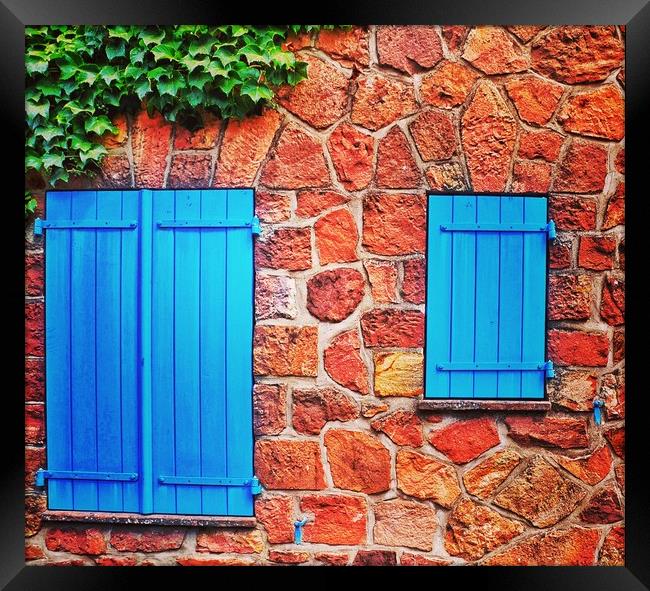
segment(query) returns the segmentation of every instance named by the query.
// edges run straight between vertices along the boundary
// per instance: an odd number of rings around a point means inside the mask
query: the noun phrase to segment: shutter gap
[[[453,306],[454,284],[454,241],[452,236],[450,243],[451,243],[450,254],[450,303],[449,326],[449,358],[450,362],[453,360],[452,355],[453,331]],[[455,223],[455,204],[457,197],[455,196],[451,198],[451,215],[452,223]],[[452,380],[450,375],[448,382],[448,390],[447,397],[451,398],[451,390]]]

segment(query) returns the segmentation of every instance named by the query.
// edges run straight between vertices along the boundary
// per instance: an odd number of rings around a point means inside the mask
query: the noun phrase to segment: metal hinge
[[[45,229],[133,229],[137,227],[137,221],[133,220],[54,220],[52,221],[36,218],[34,224],[34,235],[41,235]]]
[[[211,486],[220,487],[246,487],[250,488],[253,495],[261,494],[262,490],[258,477],[248,478],[212,477],[190,476],[169,476],[165,475],[158,478],[159,483],[165,485]]]
[[[157,222],[157,226],[162,229],[170,228],[181,229],[186,228],[215,229],[242,228],[251,228],[252,234],[259,234],[260,230],[259,221],[259,217],[255,216],[251,220],[237,219],[216,219],[194,220],[161,220]]]
[[[548,236],[549,240],[555,240],[557,235],[556,230],[556,226],[555,221],[551,220],[546,224],[546,229]]]
[[[76,471],[61,471],[47,470],[39,469],[36,474],[36,486],[45,486],[45,479],[80,480],[107,481],[135,481],[139,478],[137,473],[96,472]]]
[[[542,232],[547,233],[548,238],[552,240],[556,238],[556,229],[555,222],[552,220],[543,225],[535,224],[516,223],[510,224],[495,224],[483,223],[475,224],[453,223],[440,225],[440,230],[444,232],[516,232],[537,233]]]

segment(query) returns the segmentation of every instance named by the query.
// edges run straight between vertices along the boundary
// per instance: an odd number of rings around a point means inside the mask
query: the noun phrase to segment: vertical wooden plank
[[[200,330],[199,308],[200,296],[199,290],[200,264],[200,230],[193,228],[172,230],[175,234],[175,282],[174,286],[175,300],[175,338],[174,342],[175,380],[176,476],[196,476],[200,474],[201,466],[199,400],[199,352]],[[198,219],[200,215],[200,191],[175,191],[176,220]],[[177,512],[183,514],[201,514],[201,489],[196,486],[177,485]]]
[[[476,241],[476,309],[475,336],[475,362],[497,362],[499,307],[499,250],[500,234],[496,232],[477,232]],[[494,196],[477,197],[477,224],[499,224],[500,212],[500,197]],[[474,398],[497,398],[497,371],[492,371],[475,371]]]
[[[452,243],[453,258],[452,263],[451,342],[451,362],[474,362],[474,341],[475,335],[474,326],[475,316],[476,232],[472,231],[453,232]],[[450,398],[472,398],[474,393],[474,371],[452,371],[450,377]],[[472,224],[476,222],[476,196],[455,196],[453,207],[453,223]]]
[[[122,232],[134,230],[97,230],[96,235],[96,330],[95,335],[97,394],[97,471],[120,472],[122,463],[121,398],[121,373],[120,304],[121,262],[120,249]],[[99,482],[97,483],[98,511],[122,511],[122,484],[118,482]],[[97,218],[101,220],[120,220],[122,212],[121,194],[118,190],[97,193]]]
[[[227,233],[227,297],[226,359],[227,391],[227,464],[229,477],[253,477],[252,453],[253,448],[252,425],[252,342],[253,320],[253,257],[252,236],[249,228],[228,228]],[[254,215],[253,190],[227,190],[227,214],[230,219],[250,219]],[[249,487],[229,487],[228,492],[228,515],[253,515],[253,498]]]
[[[72,231],[71,284],[71,375],[72,379],[71,398],[73,471],[97,471],[96,351],[95,346],[96,312],[96,229],[79,229]],[[97,196],[95,191],[81,191],[72,193],[71,219],[96,219],[97,209]],[[74,510],[97,510],[97,483],[90,481],[73,482]]]
[[[228,230],[201,230],[200,243],[200,355],[201,476],[222,477],[228,473],[226,459],[226,369],[225,365],[226,351],[225,345],[226,331],[226,237]],[[227,214],[226,190],[203,190],[201,194],[201,220],[225,218]],[[203,486],[202,491],[202,503],[203,515],[228,515],[227,488],[221,487]]]
[[[70,273],[71,253],[71,230],[58,230],[45,233],[45,272],[47,279],[45,286],[46,368],[46,389],[47,453],[48,469],[53,470],[72,470],[71,398],[70,352],[71,336],[71,277]],[[49,509],[73,509],[73,489],[71,481],[61,480],[49,480],[47,484]],[[48,192],[46,196],[46,217],[50,220],[71,219],[71,194],[67,192]]]
[[[153,509],[155,513],[176,513],[176,486],[161,485],[158,480],[160,475],[175,475],[175,451],[176,437],[174,401],[174,369],[175,364],[174,349],[174,311],[175,307],[174,276],[175,265],[174,252],[175,233],[171,230],[159,229],[156,224],[159,220],[175,220],[175,206],[174,191],[155,191],[152,196],[153,202],[152,291],[152,340],[151,360],[152,372],[152,433],[155,438],[152,445],[153,479]]]
[[[436,365],[441,362],[450,362],[451,324],[451,279],[452,257],[452,233],[440,231],[440,225],[451,223],[452,219],[453,197],[434,195],[428,197],[428,207],[427,284],[426,294],[426,367],[425,398],[449,398],[449,372],[437,370]]]
[[[546,282],[546,250],[547,234],[541,233],[525,233],[524,238],[523,272],[522,339],[522,362],[544,362],[545,346]],[[545,226],[547,218],[547,199],[542,197],[525,197],[524,202],[524,221],[528,224],[537,224]],[[531,398],[538,399],[544,397],[544,385],[545,375],[543,371],[524,371],[522,375],[522,398]]]
[[[499,329],[499,363],[505,363],[512,362],[519,363],[521,359],[522,294],[523,232],[503,232],[501,236],[500,255],[500,306]],[[521,394],[521,370],[515,371],[500,371],[498,378],[498,398],[519,398]],[[515,196],[501,197],[501,224],[507,227],[509,223],[519,224],[523,223],[523,198]]]
[[[120,312],[121,388],[121,428],[122,438],[121,471],[139,473],[139,481],[122,483],[123,499],[123,511],[128,512],[140,512],[139,492],[142,481],[140,465],[139,440],[140,427],[138,423],[140,410],[138,375],[138,304],[139,238],[141,227],[140,221],[136,230],[121,231],[121,262]],[[139,220],[139,211],[140,191],[123,191],[122,196],[122,220]]]

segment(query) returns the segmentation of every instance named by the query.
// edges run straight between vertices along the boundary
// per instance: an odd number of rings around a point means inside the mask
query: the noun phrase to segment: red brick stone
[[[596,395],[596,377],[593,372],[589,371],[571,370],[560,368],[556,368],[556,377],[548,382],[548,394],[549,398],[553,404],[574,411],[579,411],[588,412],[593,410],[593,400]]]
[[[422,77],[420,91],[422,101],[426,104],[448,109],[461,105],[465,102],[471,89],[479,76],[474,70],[458,62],[444,61],[434,70]]]
[[[30,296],[38,296],[43,295],[43,252],[27,251],[25,254],[25,295]]]
[[[259,217],[262,222],[275,223],[288,220],[291,216],[291,202],[290,197],[286,194],[272,193],[264,191],[257,191],[255,195],[255,214]]]
[[[37,534],[41,527],[41,519],[42,513],[46,510],[47,506],[46,497],[41,495],[25,495],[25,536],[30,537]]]
[[[231,531],[215,529],[213,530],[203,530],[197,533],[196,542],[196,551],[200,553],[222,553],[253,554],[261,552],[264,548],[264,542],[260,531],[256,530],[246,531]]]
[[[595,562],[595,554],[600,541],[601,534],[599,530],[576,527],[571,527],[566,529],[554,530],[534,535],[494,555],[482,564],[498,566],[592,566]]]
[[[172,188],[191,188],[204,187],[208,185],[209,178],[212,164],[212,156],[209,154],[196,154],[180,153],[172,156],[171,165],[168,177],[168,186]]]
[[[578,255],[578,263],[581,267],[592,270],[605,270],[613,268],[616,246],[616,241],[614,237],[608,236],[582,236],[580,239]]]
[[[422,446],[424,442],[422,431],[422,423],[419,417],[415,414],[402,409],[399,409],[394,412],[371,422],[371,426],[374,430],[379,431],[384,433],[397,445],[403,446],[418,447]]]
[[[371,180],[373,173],[374,141],[373,137],[361,131],[348,123],[341,123],[332,133],[327,141],[327,145],[338,179],[347,190],[354,191],[367,187]]]
[[[287,387],[283,385],[279,385],[256,383],[253,388],[253,422],[255,435],[277,435],[286,427],[286,399]]]
[[[586,420],[581,418],[555,417],[544,416],[540,417],[518,416],[511,416],[504,419],[509,431],[509,436],[515,441],[523,445],[532,445],[558,447],[562,449],[585,448],[589,446]]]
[[[448,519],[445,535],[445,548],[448,553],[454,556],[459,556],[467,560],[477,560],[486,554],[507,543],[524,531],[524,526],[518,521],[504,517],[496,511],[485,506],[480,505],[469,499],[463,499],[455,506]]]
[[[294,87],[286,84],[277,91],[277,102],[298,117],[315,128],[320,129],[330,126],[343,116],[347,110],[349,80],[341,71],[323,60],[308,54],[300,53],[298,58],[307,64],[307,76]]]
[[[625,455],[625,431],[624,427],[616,427],[608,429],[604,433],[605,437],[612,447],[616,455],[624,459]]]
[[[625,538],[624,527],[613,527],[607,535],[599,552],[599,565],[604,566],[625,566]]]
[[[271,562],[282,564],[301,564],[307,562],[311,559],[311,554],[307,552],[287,551],[273,550],[269,550],[268,559]]]
[[[448,566],[451,564],[449,561],[436,558],[432,558],[419,554],[407,552],[402,552],[400,559],[400,565],[405,566]]]
[[[100,139],[102,145],[108,149],[119,148],[124,146],[128,139],[128,123],[126,114],[120,113],[112,117],[112,123],[117,129],[117,133],[113,133],[110,131],[105,132]]]
[[[600,397],[605,403],[605,413],[608,420],[613,420],[625,417],[625,372],[623,367],[618,370],[602,376],[601,380]]]
[[[430,433],[427,440],[437,449],[448,457],[455,463],[464,464],[476,458],[489,449],[499,444],[500,440],[494,421],[486,418],[481,419],[459,420],[452,423],[448,426]]]
[[[378,150],[376,182],[379,187],[386,188],[415,188],[421,184],[421,174],[405,135],[398,126],[394,126],[386,136],[380,141]]]
[[[471,29],[466,41],[462,57],[476,68],[488,75],[511,73],[525,70],[528,66],[528,60],[526,54],[502,28],[493,26],[479,26]]]
[[[25,442],[30,445],[42,445],[44,442],[45,433],[44,418],[44,404],[29,404],[25,406]]]
[[[422,347],[424,343],[424,315],[419,310],[382,309],[377,308],[364,313],[361,318],[361,326],[364,343],[368,347],[384,347],[413,348]]]
[[[397,559],[395,551],[381,550],[358,550],[353,561],[352,566],[393,566],[397,565]]]
[[[469,27],[460,25],[452,25],[448,26],[442,26],[442,34],[449,50],[453,53],[457,53],[462,47],[469,31]]]
[[[73,560],[64,560],[48,561],[44,566],[59,567],[70,567],[89,566],[93,564],[85,560],[77,559]]]
[[[327,209],[343,204],[347,202],[347,197],[340,193],[333,191],[318,191],[306,190],[297,192],[297,201],[296,216],[306,218],[315,216]]]
[[[111,531],[110,543],[112,547],[119,551],[155,553],[163,551],[179,549],[182,545],[185,538],[185,532],[181,530],[157,529],[138,531],[122,530],[121,529]]]
[[[534,456],[525,470],[517,475],[499,493],[494,500],[494,504],[523,517],[538,527],[547,527],[553,525],[570,514],[575,509],[587,493],[579,486],[562,474],[541,456]]]
[[[288,34],[285,42],[281,46],[283,50],[288,51],[296,52],[302,49],[313,46],[312,33],[308,32],[296,34],[290,33]]]
[[[570,458],[562,456],[555,456],[554,459],[564,468],[576,477],[588,484],[593,486],[603,480],[609,473],[612,463],[612,457],[608,447],[604,445],[594,452],[587,456],[576,458]]]
[[[619,265],[620,269],[624,271],[625,269],[625,238],[621,239],[618,245],[618,257]]]
[[[613,484],[611,483],[603,488],[595,492],[589,499],[586,505],[580,513],[579,517],[583,522],[596,524],[613,523],[623,519],[623,509],[619,498]]]
[[[44,324],[43,301],[31,301],[25,303],[25,351],[26,355],[35,356],[44,356]]]
[[[310,278],[307,283],[307,308],[312,315],[322,321],[337,322],[344,320],[355,310],[363,298],[364,294],[365,282],[360,272],[354,269],[344,268],[339,268],[332,270],[324,271]]]
[[[586,320],[590,318],[591,312],[592,279],[590,275],[583,274],[577,275],[569,274],[549,275],[548,297],[549,301],[548,312],[550,320]]]
[[[38,470],[45,467],[45,448],[31,448],[29,447],[25,449],[25,489],[33,489],[35,485],[35,475]]]
[[[191,131],[177,124],[175,131],[174,146],[174,150],[210,150],[215,146],[219,133],[221,129],[222,121],[214,115],[210,113],[203,113],[203,127],[195,130]]]
[[[616,171],[623,175],[625,174],[625,146],[619,148],[616,154],[614,163]]]
[[[527,43],[541,31],[546,27],[544,25],[538,26],[530,25],[532,26],[522,25],[517,25],[513,26],[507,26],[506,28],[524,43]]]
[[[363,417],[367,418],[371,418],[381,413],[385,412],[389,410],[389,406],[385,403],[380,402],[373,400],[363,400],[361,406],[361,413]]]
[[[421,304],[425,302],[425,282],[426,266],[424,258],[417,258],[405,260],[403,264],[404,274],[401,289],[402,296],[405,301],[416,304]]]
[[[294,189],[300,189],[310,187],[322,187],[330,184],[330,175],[326,165],[321,143],[314,137],[308,134],[301,128],[291,122],[282,132],[277,144],[262,171],[260,179],[264,185],[271,188]]]
[[[216,167],[213,185],[219,187],[251,187],[261,164],[268,152],[274,137],[280,125],[281,117],[277,111],[267,108],[260,116],[249,116],[241,120],[229,119],[220,148],[219,157]]]
[[[258,520],[263,526],[267,536],[267,540],[269,544],[276,544],[289,543],[293,542],[294,536],[293,499],[288,496],[264,496],[255,498],[255,515]]]
[[[359,417],[359,409],[357,403],[351,396],[332,388],[313,388],[301,390],[293,389],[292,423],[296,432],[309,435],[318,435],[323,427],[327,422],[336,420],[344,422]]]
[[[558,365],[571,365],[596,367],[607,365],[609,342],[607,334],[602,332],[565,331],[553,329],[548,332],[548,356]]]
[[[400,352],[374,352],[374,394],[379,397],[392,396],[409,397],[414,398],[423,394],[424,362],[422,353],[398,351]]]
[[[327,373],[335,382],[353,391],[365,394],[369,394],[369,385],[368,370],[360,354],[361,343],[357,331],[353,329],[339,334],[333,338],[324,353],[324,366]]]
[[[396,467],[397,487],[405,494],[423,500],[428,499],[445,508],[450,508],[461,494],[458,478],[454,468],[430,456],[413,451],[403,449],[398,451],[396,461]]]
[[[615,26],[559,26],[551,29],[539,37],[532,45],[531,54],[533,69],[566,84],[577,84],[587,82],[598,82],[606,79],[612,71],[619,67],[624,57],[624,48],[616,33]]]
[[[426,236],[426,216],[425,212],[426,202],[423,196],[412,194],[380,194],[372,194],[364,199],[363,220],[363,246],[370,252],[383,255],[396,255],[416,253],[424,253]]]
[[[27,544],[25,547],[25,551],[24,555],[26,561],[30,561],[37,560],[45,558],[45,555],[40,547],[33,544]]]
[[[579,195],[559,195],[551,194],[549,201],[549,217],[554,220],[559,230],[591,230],[595,229],[596,219],[596,201],[590,197]]]
[[[311,254],[311,228],[279,228],[255,242],[255,266],[276,269],[284,269],[292,271],[309,269],[312,263]]]
[[[366,543],[367,514],[367,504],[365,498],[357,496],[345,495],[305,495],[300,502],[300,512],[310,517],[303,530],[303,539],[307,542],[334,545],[360,545]]]
[[[320,562],[327,566],[344,566],[348,565],[350,558],[348,554],[344,553],[335,553],[317,552],[314,556],[315,560]]]
[[[317,441],[305,440],[273,439],[274,440],[256,440],[254,462],[256,473],[264,487],[268,489],[307,490],[319,490],[325,488],[324,476],[319,445]]]
[[[625,182],[620,182],[617,186],[616,190],[607,203],[605,216],[603,224],[603,229],[610,229],[618,225],[624,225],[625,221]]]
[[[254,558],[241,556],[243,557],[224,557],[206,558],[184,557],[176,558],[176,561],[179,566],[192,567],[204,567],[227,566],[253,566],[257,564]],[[141,562],[140,566],[144,566]]]
[[[574,193],[585,193],[598,192],[602,190],[607,172],[607,152],[601,145],[583,141],[573,140],[569,146],[558,168],[556,176],[552,186],[553,190]]]
[[[362,66],[369,66],[369,53],[368,32],[366,28],[362,27],[353,27],[348,30],[339,29],[329,30],[320,30],[316,43],[316,47],[329,55],[333,59],[338,61],[345,67]]]
[[[333,481],[335,487],[370,494],[386,491],[390,488],[391,471],[389,451],[375,438],[362,432],[334,429],[330,429],[325,435],[324,441],[327,449],[327,455]]]
[[[373,508],[375,519],[373,531],[374,543],[386,546],[399,546],[428,551],[433,550],[433,540],[438,524],[434,509],[422,503],[400,499],[395,499],[376,503]]]
[[[516,128],[515,121],[496,88],[489,81],[482,81],[474,95],[470,104],[462,117],[461,137],[473,188],[478,191],[503,191],[509,175],[511,159],[514,151]]]
[[[439,160],[445,160],[451,158],[455,153],[457,146],[454,123],[451,115],[444,111],[434,109],[421,112],[409,125],[409,129],[417,147],[419,154],[424,161]]]
[[[292,319],[297,317],[296,288],[295,279],[290,277],[274,275],[267,275],[256,272],[255,281],[255,315],[258,320],[278,318],[287,318]]]
[[[45,538],[45,544],[48,550],[56,552],[67,552],[80,555],[99,555],[106,552],[106,541],[104,535],[100,530],[93,528],[84,529],[56,528],[47,531]]]
[[[544,129],[535,131],[523,130],[520,135],[518,154],[521,158],[533,159],[540,158],[549,162],[553,163],[557,162],[564,139],[562,135],[552,130]]]
[[[28,402],[42,402],[44,399],[44,364],[43,359],[25,359],[25,400]]]
[[[614,333],[613,339],[614,359],[614,363],[618,363],[625,358],[625,334],[623,330],[615,330]]]
[[[552,269],[567,269],[571,267],[572,261],[572,256],[573,240],[569,237],[557,237],[549,246],[549,267]]]
[[[563,93],[563,88],[558,84],[530,75],[510,80],[504,85],[507,92],[522,120],[533,125],[541,126],[548,123],[558,104]]]
[[[121,567],[130,567],[136,565],[137,561],[134,557],[122,556],[103,556],[95,559],[95,563],[99,566],[110,567],[114,566]]]
[[[316,376],[318,363],[317,352],[318,328],[314,326],[257,325],[254,331],[253,356],[253,370],[255,375],[298,376]]]
[[[358,87],[354,96],[351,117],[352,122],[372,130],[377,130],[390,124],[417,111],[418,107],[415,98],[413,87],[409,84],[387,77],[376,75],[358,77]]]
[[[434,26],[400,26],[390,25],[377,28],[377,50],[380,64],[389,66],[409,74],[413,74],[424,69],[432,68],[442,59],[443,55],[441,40]]]
[[[363,264],[368,275],[372,296],[375,303],[397,303],[397,267],[393,262],[376,259],[373,260],[364,260]]]
[[[135,180],[136,186],[151,187],[163,187],[168,156],[171,147],[172,125],[164,119],[160,113],[156,112],[150,118],[145,109],[137,114],[133,126],[131,136],[131,142],[135,172]]]
[[[463,170],[457,162],[446,162],[432,165],[426,169],[425,174],[427,182],[430,188],[437,191],[465,190],[468,186],[465,180],[465,176]]]
[[[614,83],[574,94],[564,103],[558,114],[557,120],[566,131],[582,135],[611,140],[621,140],[625,134],[624,107],[624,99],[622,93]]]
[[[603,282],[603,286],[600,313],[601,318],[609,324],[613,326],[619,326],[624,324],[625,318],[625,281],[607,274]]]
[[[513,179],[511,187],[512,191],[521,193],[532,192],[544,193],[548,191],[550,185],[552,168],[550,164],[534,161],[522,160],[524,161],[516,161],[514,165],[513,175]]]
[[[126,154],[109,154],[102,159],[101,164],[101,179],[100,183],[102,188],[127,188],[133,186],[131,171],[131,164]]]
[[[506,479],[515,468],[520,464],[522,457],[513,449],[507,449],[495,453],[467,472],[463,476],[463,482],[468,493],[485,500],[489,499],[496,490]]]
[[[320,218],[314,226],[316,243],[320,264],[324,265],[334,262],[352,262],[359,259],[356,252],[359,236],[356,222],[349,210],[341,208],[333,211]]]

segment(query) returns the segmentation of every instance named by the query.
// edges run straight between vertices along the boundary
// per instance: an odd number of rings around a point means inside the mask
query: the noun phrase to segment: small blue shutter
[[[253,190],[196,190],[186,191],[49,192],[47,196],[46,245],[46,351],[48,503],[50,509],[206,515],[253,515],[252,410],[253,247],[251,232],[254,211]]]
[[[540,399],[544,397],[544,382],[548,369],[545,358],[547,223],[547,199],[543,197],[497,196],[454,196],[430,195],[428,204],[427,285],[426,320],[426,398]]]

